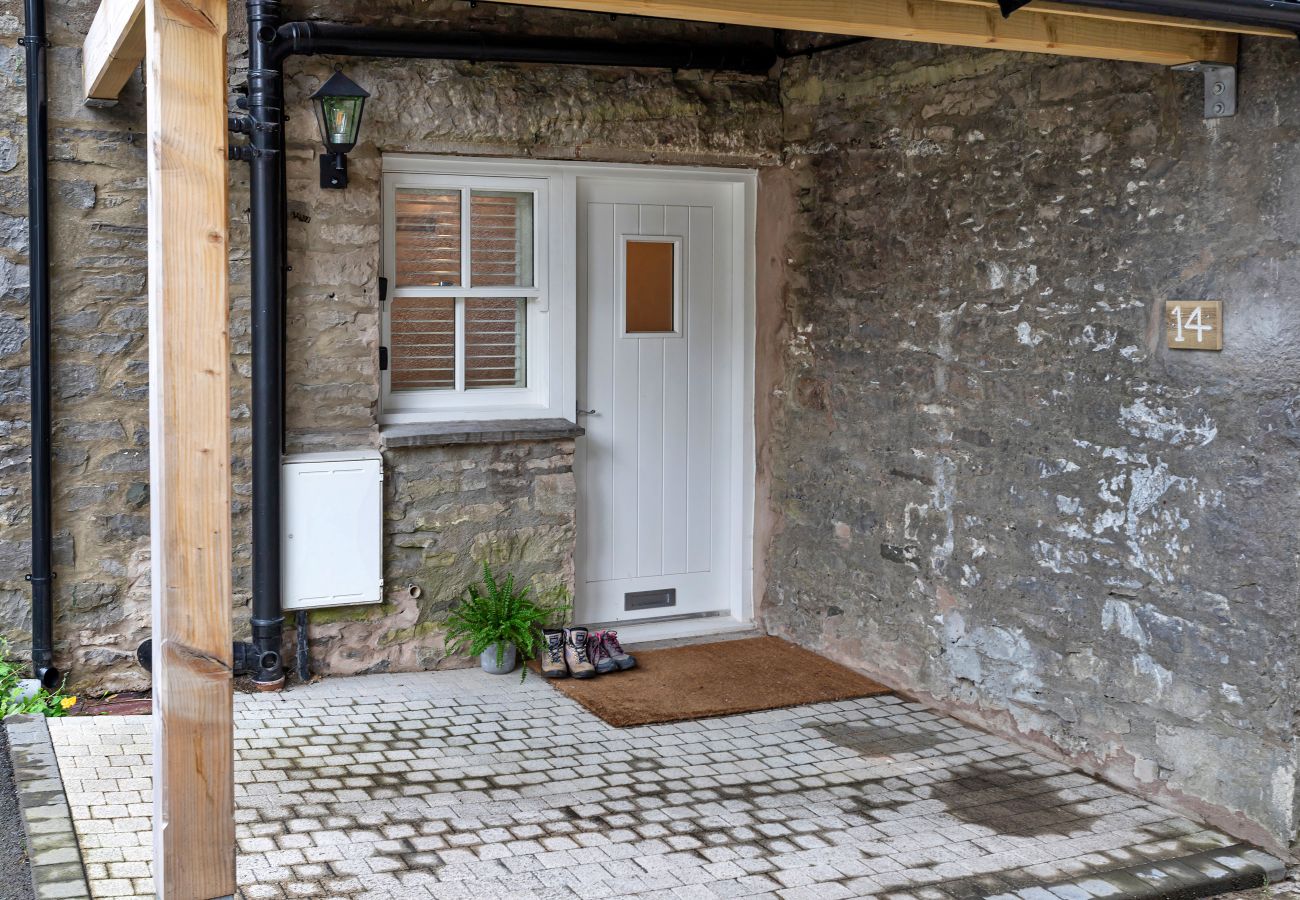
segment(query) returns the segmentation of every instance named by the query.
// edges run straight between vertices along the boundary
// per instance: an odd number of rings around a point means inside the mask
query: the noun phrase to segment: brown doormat
[[[553,685],[609,724],[624,727],[698,719],[891,693],[889,689],[847,668],[779,638],[763,637],[636,652],[637,668],[581,680],[569,678],[551,680]]]

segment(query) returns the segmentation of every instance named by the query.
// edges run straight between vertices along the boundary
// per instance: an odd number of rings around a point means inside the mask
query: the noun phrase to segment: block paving
[[[831,900],[873,896],[927,900],[999,895],[1222,847],[1233,839],[1030,751],[896,696],[884,696],[660,726],[613,729],[534,676],[526,680],[467,671],[331,679],[276,694],[236,695],[236,783],[239,896],[251,900],[287,898],[515,898],[634,897],[700,900],[740,897]],[[93,897],[151,897],[151,721],[148,716],[52,719],[51,731]]]

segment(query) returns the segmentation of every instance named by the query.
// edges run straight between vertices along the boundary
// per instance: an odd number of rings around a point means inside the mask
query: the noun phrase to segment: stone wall
[[[544,598],[554,597],[557,588],[572,589],[576,499],[572,440],[460,447],[394,449],[385,453],[386,582],[389,600],[380,608],[349,607],[313,612],[310,634],[314,670],[332,674],[431,669],[459,662],[446,658],[437,622],[469,584],[480,580],[482,563],[487,560],[497,572],[510,571]]]
[[[1297,520],[1300,515],[1300,326],[1293,314],[1300,283],[1300,50],[1291,42],[1245,42],[1241,111],[1235,120],[1203,122],[1200,79],[1151,67],[877,42],[789,64],[782,79],[790,176],[797,193],[782,260],[761,260],[787,279],[780,307],[760,310],[762,489],[770,495],[762,618],[773,630],[1004,732],[1015,734],[1278,849],[1296,840],[1298,667]],[[1168,352],[1159,323],[1165,298],[1222,299],[1227,307],[1226,349],[1221,354]]]
[[[56,656],[59,666],[117,687],[117,674],[134,667],[134,648],[148,633],[149,599],[147,564],[149,519],[145,251],[144,114],[138,82],[131,86],[114,109],[88,109],[79,102],[80,46],[96,3],[83,1],[50,3],[49,97],[52,213],[53,381],[54,455]],[[26,156],[24,50],[16,42],[22,31],[20,2],[0,1],[0,631],[23,653],[30,644],[30,593],[24,577],[30,570],[30,515]]]
[[[413,152],[749,165],[778,161],[781,138],[777,85],[769,79],[700,73],[401,61],[345,61],[349,72],[372,92],[361,144],[351,156],[352,186],[345,192],[320,191],[315,153],[320,149],[307,97],[340,60],[291,60],[287,68],[290,174],[288,412],[290,449],[340,449],[376,445],[380,154]],[[147,336],[143,87],[137,73],[114,108],[81,105],[80,46],[99,0],[54,0],[49,4],[54,306],[56,657],[78,691],[116,690],[146,686],[133,651],[149,633]],[[314,613],[315,665],[325,674],[439,665],[442,645],[433,626],[487,557],[545,588],[572,582],[573,510],[572,441],[510,446],[409,449],[387,453],[386,580],[392,591],[380,608]],[[29,645],[30,490],[27,373],[25,116],[20,2],[0,0],[0,630],[19,654]],[[753,39],[750,30],[579,15],[441,0],[393,0],[346,13],[362,23],[608,38],[672,37],[718,41]],[[236,633],[248,635],[250,539],[247,167],[231,163],[232,449]],[[243,83],[247,46],[241,2],[231,3],[231,86]],[[339,17],[343,4],[287,3],[290,17]],[[414,602],[407,585],[423,589]]]

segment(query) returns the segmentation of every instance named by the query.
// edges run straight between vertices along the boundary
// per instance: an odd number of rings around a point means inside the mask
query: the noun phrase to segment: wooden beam
[[[1015,15],[1005,20],[991,3],[989,7],[937,0],[699,0],[509,0],[518,5],[535,6],[702,21],[881,38],[1172,65],[1194,62],[1236,63],[1237,39],[1235,34],[1040,11],[1037,15]]]
[[[227,0],[145,0],[146,58],[153,641],[154,766],[154,874],[158,895],[169,900],[206,900],[235,894],[229,404],[226,60]]]
[[[132,73],[145,57],[145,0],[101,0],[83,45],[83,78],[84,100],[115,101]]]
[[[1128,23],[1255,36],[1295,40],[1297,35],[1283,29],[1221,21],[1180,18],[1154,14],[1076,5],[1042,0],[1035,0],[1019,10],[1017,14],[1025,12],[1078,17],[1103,20],[1119,23]],[[943,0],[945,2],[976,6],[999,10],[998,0]]]

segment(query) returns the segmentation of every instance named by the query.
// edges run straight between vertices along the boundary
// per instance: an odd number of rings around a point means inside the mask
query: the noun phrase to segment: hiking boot
[[[562,629],[544,629],[543,635],[545,644],[542,651],[540,661],[541,674],[547,678],[559,678],[568,677],[569,672],[564,659],[564,634]]]
[[[580,627],[563,629],[564,643],[564,659],[570,675],[577,679],[585,679],[594,677],[597,673],[595,668],[590,660],[588,650],[588,629]]]
[[[588,655],[598,674],[607,674],[618,670],[618,665],[609,655],[603,641],[604,632],[597,631],[589,634],[587,642]]]
[[[610,630],[599,633],[602,649],[602,655],[616,666],[617,670],[627,670],[636,667],[636,658],[623,650],[616,631]]]

